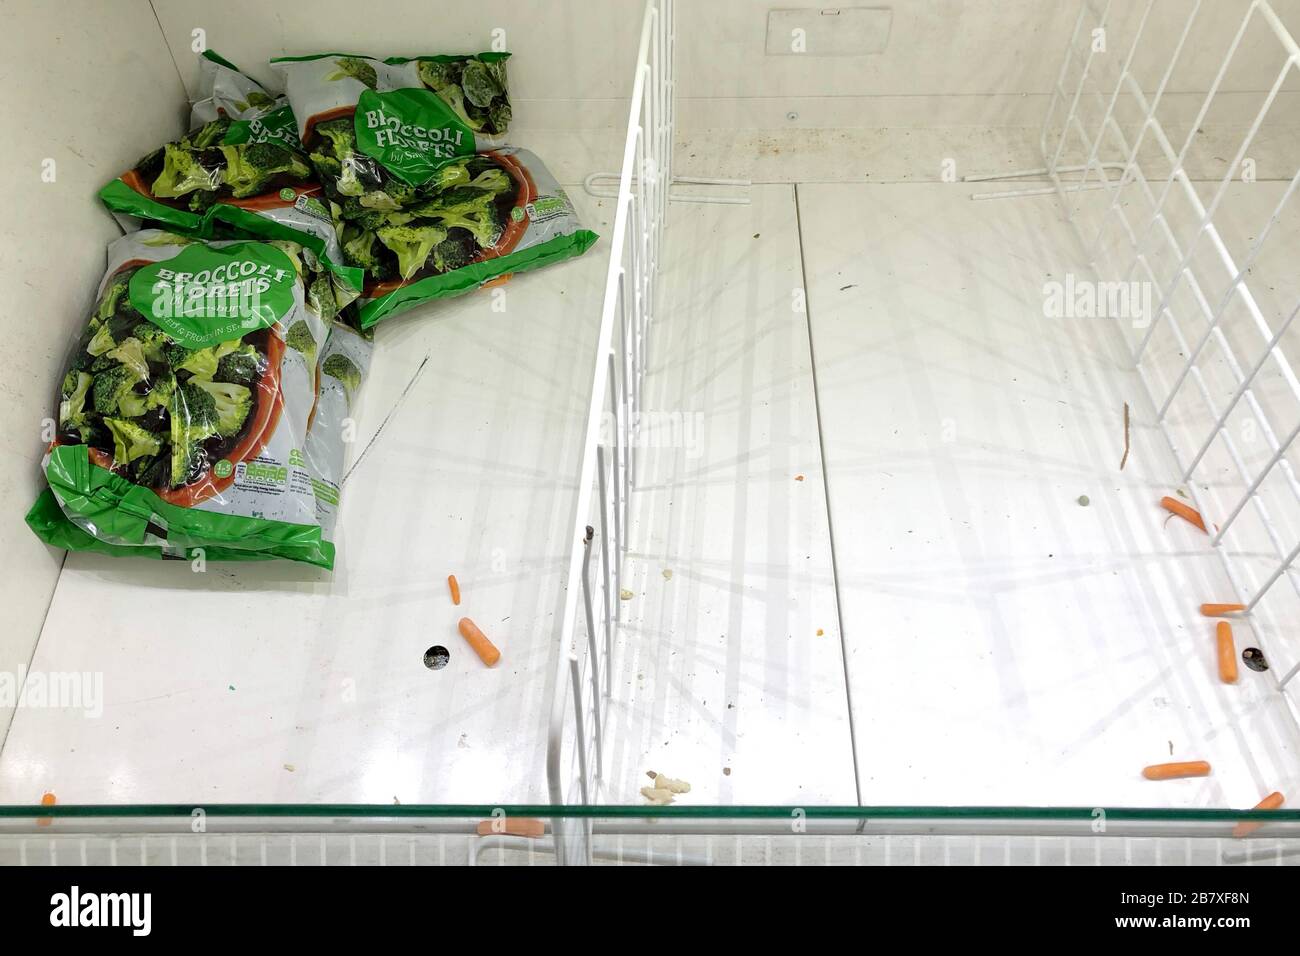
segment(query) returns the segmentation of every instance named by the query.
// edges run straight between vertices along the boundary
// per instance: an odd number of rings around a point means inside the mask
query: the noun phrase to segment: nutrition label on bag
[[[293,202],[293,208],[297,211],[305,214],[326,223],[332,224],[330,213],[320,200],[313,196],[304,193],[297,195]],[[281,192],[291,194],[282,198],[291,199],[294,191],[287,188]]]
[[[526,205],[526,210],[530,221],[534,223],[542,223],[568,215],[574,215],[573,207],[565,194],[561,193],[554,196],[543,196]]]
[[[240,490],[254,490],[262,494],[280,495],[289,490],[289,468],[282,463],[263,455],[257,458],[240,464],[237,469],[235,487]]]

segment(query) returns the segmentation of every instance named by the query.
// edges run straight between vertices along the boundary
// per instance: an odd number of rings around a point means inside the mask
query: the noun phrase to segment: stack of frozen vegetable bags
[[[100,191],[100,198],[132,231],[109,246],[106,272],[66,367],[43,468],[48,486],[27,515],[28,525],[46,542],[66,549],[161,558],[220,560],[286,558],[331,569],[350,415],[369,364],[375,323],[426,301],[465,293],[503,276],[581,255],[597,238],[579,224],[565,192],[532,153],[504,144],[511,119],[505,53],[385,58],[333,53],[273,60],[285,92],[269,91],[213,52],[206,52],[189,134],[152,151]]]

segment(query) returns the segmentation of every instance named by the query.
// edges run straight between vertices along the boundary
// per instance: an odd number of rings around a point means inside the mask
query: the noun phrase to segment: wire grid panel
[[[0,866],[395,866],[468,865],[477,851],[476,843],[482,839],[475,834],[259,833],[187,834],[126,833],[112,836],[75,835],[27,836],[0,836]],[[553,863],[554,857],[547,855],[546,862]]]
[[[611,242],[611,249],[578,487],[571,552],[559,634],[559,655],[548,737],[548,790],[553,804],[598,802],[603,772],[603,723],[611,682],[614,636],[620,614],[622,556],[627,546],[628,502],[635,483],[642,388],[651,339],[671,170],[673,134],[673,0],[648,0],[644,9]],[[563,862],[590,862],[590,822],[556,819],[553,824],[556,856]]]
[[[802,833],[653,832],[647,827],[642,832],[594,833],[589,849],[591,863],[610,865],[724,866],[803,866],[1024,865],[1047,866],[1149,865],[1300,866],[1300,847],[1292,840],[1265,839],[1237,840],[1201,836],[1121,837],[1063,835]],[[0,866],[553,866],[558,860],[552,839],[466,833],[412,833],[398,834],[305,832],[301,833],[166,834],[0,836]]]
[[[1221,555],[1235,594],[1205,600],[1246,605],[1252,634],[1263,648],[1279,686],[1286,686],[1300,669],[1300,476],[1300,382],[1294,368],[1300,360],[1300,279],[1294,268],[1296,243],[1300,241],[1300,168],[1293,150],[1270,150],[1270,130],[1300,126],[1300,46],[1268,0],[1215,4],[1202,0],[1083,0],[1043,128],[1042,145],[1047,169],[1098,277],[1096,299],[1108,298],[1156,410],[1156,422],[1167,437],[1180,471],[1180,489],[1205,519],[1209,541]],[[1233,31],[1217,29],[1232,7],[1241,13]],[[1174,91],[1188,87],[1207,91],[1194,99]]]

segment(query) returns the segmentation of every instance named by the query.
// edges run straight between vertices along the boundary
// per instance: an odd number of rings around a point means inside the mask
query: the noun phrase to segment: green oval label
[[[297,131],[297,123],[290,107],[285,105],[252,119],[233,120],[222,139],[223,144],[233,145],[245,143],[251,144],[268,142],[298,151],[302,148]]]
[[[204,348],[244,336],[253,331],[273,325],[292,310],[297,273],[293,263],[283,251],[266,243],[240,242],[217,248],[196,242],[171,259],[143,266],[131,277],[128,288],[129,302],[147,319],[180,344],[191,349]]]
[[[234,472],[234,467],[229,460],[223,459],[216,462],[213,467],[213,471],[216,477],[221,478],[229,477]]]
[[[354,117],[354,128],[358,150],[375,159],[396,176],[409,185],[418,186],[430,179],[435,171],[452,159],[475,152],[474,133],[459,116],[432,91],[415,88],[404,88],[387,92],[364,91],[359,97]]]

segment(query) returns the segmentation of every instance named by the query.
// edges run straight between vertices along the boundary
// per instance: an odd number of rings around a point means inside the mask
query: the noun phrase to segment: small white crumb
[[[641,794],[653,805],[661,806],[671,804],[674,799],[674,795],[672,791],[667,789],[661,789],[647,786],[640,789]]]
[[[619,596],[621,600],[626,601],[631,600],[634,596],[634,592],[628,589],[622,589]]]
[[[293,772],[295,771],[295,766],[286,762],[283,767],[286,771]]]
[[[657,774],[653,785],[655,789],[666,790],[672,793],[677,794],[690,793],[691,786],[687,781],[670,778],[662,774]]]
[[[663,569],[662,575],[665,580],[671,580],[674,572],[670,569]]]

